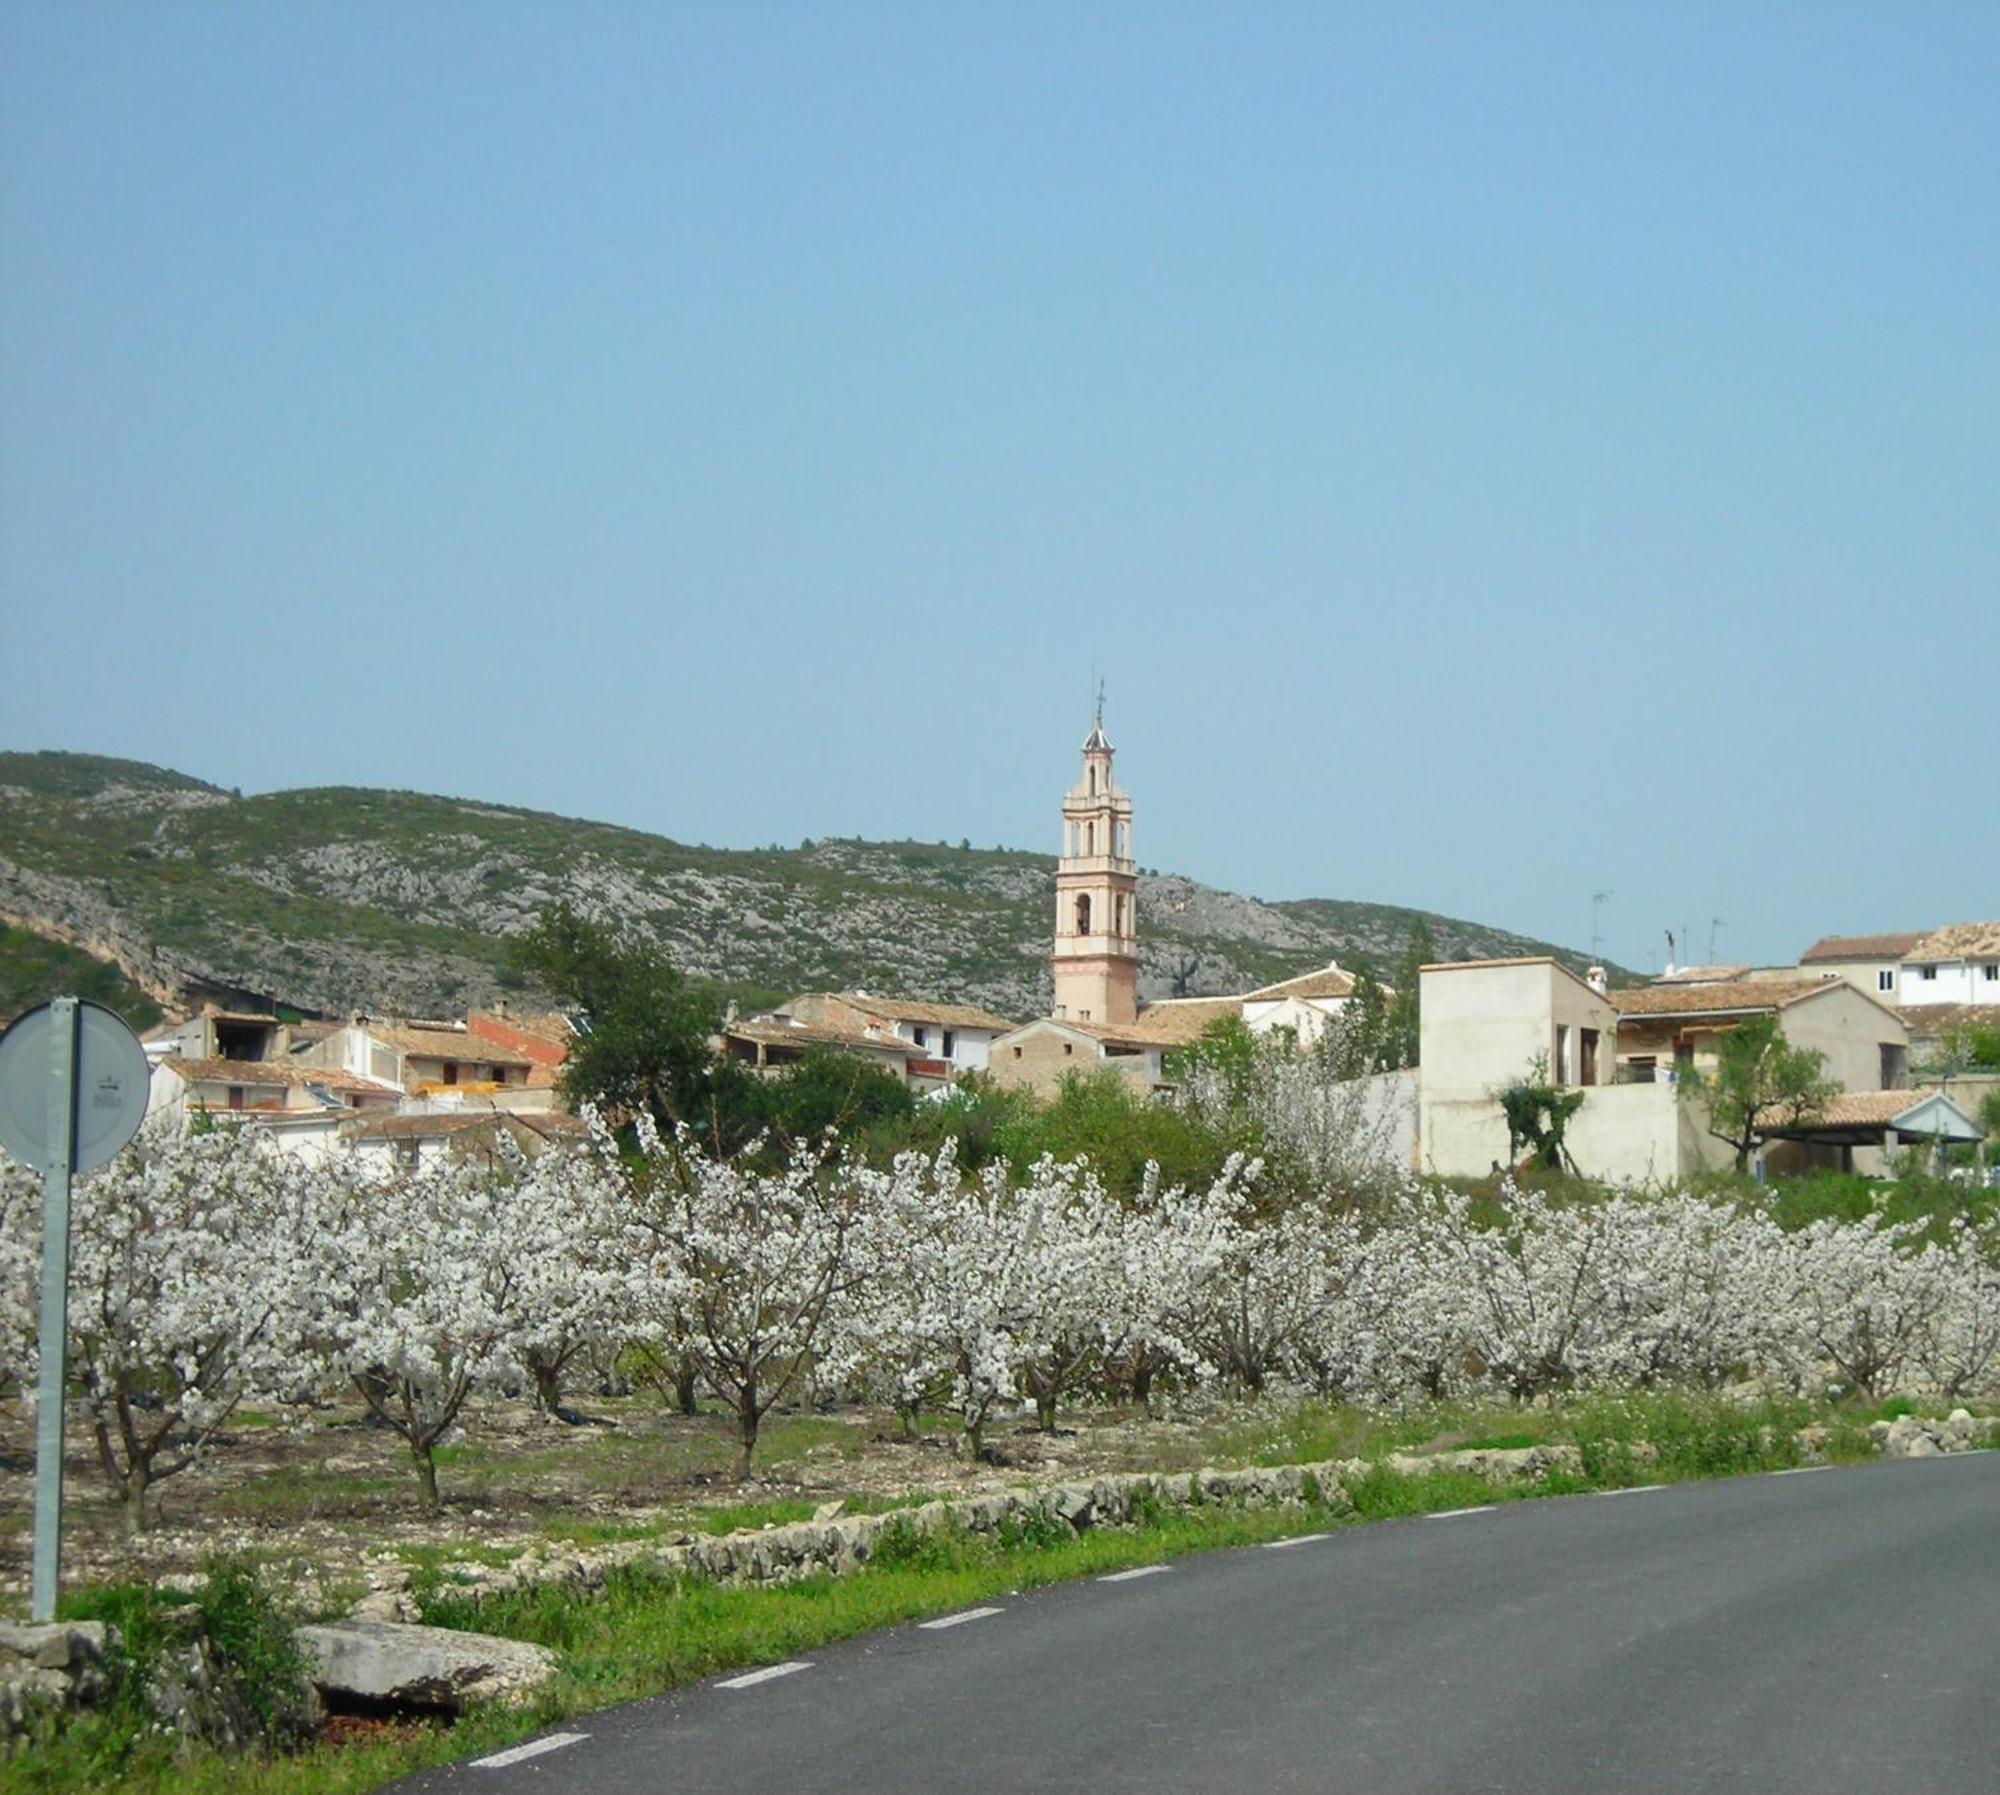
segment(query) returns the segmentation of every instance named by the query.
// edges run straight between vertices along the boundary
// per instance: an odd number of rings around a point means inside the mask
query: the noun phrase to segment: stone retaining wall
[[[1551,1444],[1515,1449],[1472,1449],[1423,1455],[1395,1454],[1382,1461],[1351,1459],[1270,1468],[1106,1475],[1084,1482],[1020,1488],[878,1514],[847,1514],[830,1502],[810,1521],[714,1536],[682,1535],[663,1541],[624,1542],[582,1551],[536,1547],[508,1565],[445,1564],[440,1572],[467,1595],[496,1594],[547,1585],[593,1591],[617,1570],[635,1566],[729,1583],[781,1583],[814,1575],[846,1575],[868,1563],[885,1529],[911,1527],[921,1533],[990,1536],[1052,1524],[1074,1534],[1098,1525],[1129,1525],[1163,1509],[1219,1504],[1265,1507],[1302,1506],[1311,1496],[1336,1513],[1352,1512],[1347,1484],[1375,1470],[1416,1476],[1443,1470],[1469,1473],[1497,1484],[1545,1481],[1552,1473],[1582,1474],[1582,1455],[1574,1445]],[[37,1712],[90,1704],[105,1691],[105,1657],[119,1645],[115,1631],[97,1623],[59,1623],[45,1628],[0,1624],[0,1738],[26,1730]],[[1870,1439],[1885,1458],[1930,1457],[2000,1445],[2000,1419],[1981,1420],[1958,1408],[1943,1420],[1913,1416],[1871,1424]],[[420,1618],[409,1566],[384,1563],[371,1572],[371,1588],[351,1616],[361,1622],[412,1623]],[[1823,1430],[1806,1429],[1798,1440],[1808,1459],[1819,1457]],[[1641,1463],[1654,1457],[1653,1448],[1638,1442],[1629,1451]],[[392,1633],[429,1631],[395,1625]]]

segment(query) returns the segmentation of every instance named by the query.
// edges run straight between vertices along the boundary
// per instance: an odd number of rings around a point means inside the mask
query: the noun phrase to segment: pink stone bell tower
[[[1131,852],[1131,798],[1113,785],[1114,750],[1103,729],[1101,692],[1091,733],[1083,745],[1083,772],[1063,801],[1063,845],[1057,873],[1057,917],[1052,961],[1055,1017],[1101,1024],[1128,1024],[1136,1019],[1139,960],[1136,909],[1136,869]]]

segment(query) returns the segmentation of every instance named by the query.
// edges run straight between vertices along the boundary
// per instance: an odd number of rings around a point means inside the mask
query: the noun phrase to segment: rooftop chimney
[[[1600,965],[1593,965],[1588,969],[1586,981],[1591,988],[1600,995],[1606,995],[1608,991],[1608,980],[1605,968]]]

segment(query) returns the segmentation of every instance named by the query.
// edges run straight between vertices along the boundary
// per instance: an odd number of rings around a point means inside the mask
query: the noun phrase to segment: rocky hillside
[[[415,793],[335,788],[243,796],[143,763],[50,752],[0,754],[0,919],[109,961],[157,1002],[172,1007],[201,996],[272,1001],[310,1011],[451,1012],[513,988],[503,942],[558,899],[644,932],[689,971],[755,995],[855,985],[915,996],[969,999],[1019,1017],[1046,1012],[1054,861],[1046,855],[911,843],[827,840],[785,850],[715,850],[599,823]],[[1268,905],[1164,873],[1141,878],[1145,995],[1238,991],[1338,959],[1388,969],[1422,912],[1326,899]],[[1582,957],[1485,925],[1429,916],[1439,954],[1453,958],[1550,951],[1578,967]]]

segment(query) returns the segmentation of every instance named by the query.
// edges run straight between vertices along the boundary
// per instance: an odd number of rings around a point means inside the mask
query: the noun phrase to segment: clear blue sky
[[[2000,915],[2000,6],[1247,6],[13,4],[0,17],[0,741],[153,759],[244,790],[352,782],[476,794],[733,846],[859,833],[1052,848],[1098,665],[1145,862],[1267,897],[1331,895],[1420,904],[1584,945],[1599,888],[1609,952],[1642,967],[1679,922],[1730,958],[1787,959],[1818,934]]]

